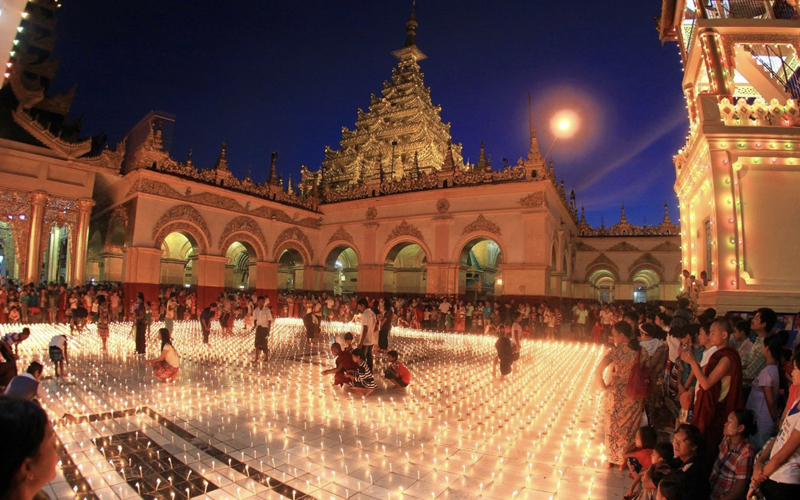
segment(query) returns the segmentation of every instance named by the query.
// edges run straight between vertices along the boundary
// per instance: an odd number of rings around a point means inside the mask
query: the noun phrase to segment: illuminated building
[[[72,95],[48,96],[47,89],[56,67],[40,46],[52,47],[54,1],[37,0],[28,4],[31,25],[41,28],[36,37],[20,35],[18,61],[3,92],[0,149],[0,217],[7,276],[28,282],[57,281],[80,285],[89,279],[123,283],[129,298],[138,290],[152,297],[163,284],[197,287],[201,305],[215,299],[225,289],[248,289],[275,296],[279,290],[353,292],[365,295],[393,293],[458,295],[472,300],[490,297],[532,301],[580,298],[626,301],[650,299],[675,300],[679,276],[676,227],[668,219],[655,226],[632,225],[624,218],[609,228],[591,228],[580,215],[575,199],[556,178],[553,162],[544,160],[532,125],[527,157],[497,169],[483,147],[476,164],[465,163],[425,84],[418,64],[425,56],[416,45],[417,19],[407,21],[405,45],[394,53],[399,62],[379,97],[373,97],[368,111],[359,111],[354,130],[344,129],[339,149],[327,149],[320,170],[301,169],[301,182],[284,181],[277,175],[278,156],[274,153],[266,182],[234,176],[223,143],[213,168],[197,167],[190,154],[183,162],[169,155],[169,140],[175,117],[158,111],[148,114],[115,148],[103,147],[99,138],[81,138],[77,126],[66,121]]]
[[[768,305],[780,311],[796,311],[800,306],[800,263],[794,252],[793,228],[800,205],[796,194],[800,181],[798,146],[800,142],[800,110],[797,103],[800,93],[797,73],[800,30],[796,1],[772,1],[750,0],[696,2],[692,0],[666,1],[663,5],[659,26],[661,41],[677,41],[684,72],[682,84],[686,100],[690,127],[686,143],[674,158],[676,173],[675,189],[680,204],[682,260],[684,267],[697,275],[706,270],[711,282],[699,299],[700,307],[715,307],[718,311],[751,309]]]

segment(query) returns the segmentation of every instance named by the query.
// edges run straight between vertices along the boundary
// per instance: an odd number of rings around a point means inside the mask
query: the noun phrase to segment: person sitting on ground
[[[673,445],[677,468],[683,472],[683,477],[686,490],[683,500],[708,500],[710,492],[709,473],[703,455],[705,447],[702,434],[698,428],[689,424],[681,424],[674,434]]]
[[[403,363],[399,359],[399,355],[397,351],[391,349],[387,354],[389,364],[388,368],[384,371],[384,377],[392,382],[394,385],[393,389],[401,389],[407,387],[411,379],[411,373]]]
[[[147,362],[152,364],[154,376],[164,382],[172,382],[176,380],[180,364],[180,359],[177,352],[171,343],[170,331],[166,328],[160,328],[159,333],[161,340],[161,353],[159,357]]]
[[[713,466],[710,478],[712,500],[745,500],[753,469],[756,451],[747,439],[756,431],[755,416],[751,410],[743,409],[737,409],[729,414],[723,431],[724,437],[720,445],[719,453]]]
[[[652,462],[651,458],[653,450],[657,441],[657,432],[653,427],[647,426],[642,426],[637,431],[634,441],[627,449],[623,456],[626,460],[627,466],[632,474],[637,475],[651,466]]]
[[[333,385],[342,386],[348,383],[347,372],[357,370],[358,366],[353,360],[351,353],[351,351],[344,351],[339,343],[333,343],[331,346],[331,352],[336,358],[335,362],[336,366],[333,368],[321,371],[323,375],[333,374],[334,378]]]
[[[685,475],[680,471],[674,471],[663,479],[659,484],[657,489],[656,500],[685,500],[687,496],[687,487],[685,483]]]
[[[353,361],[357,366],[357,370],[352,370],[346,373],[346,377],[348,378],[351,391],[361,393],[366,396],[370,394],[375,389],[377,385],[374,378],[363,351],[357,347],[351,354]]]
[[[67,336],[59,334],[52,337],[49,346],[49,356],[55,367],[55,377],[67,378],[66,377],[64,369],[64,364],[70,362],[68,361]]]
[[[0,427],[3,431],[2,445],[0,451],[0,498],[11,500],[38,500],[50,498],[40,490],[56,477],[56,468],[59,461],[56,443],[56,435],[45,411],[37,404],[28,400],[0,396]]]
[[[660,481],[672,472],[672,468],[670,464],[673,460],[674,454],[672,444],[667,442],[655,443],[650,459],[651,461],[651,466],[634,477],[632,484],[623,500],[653,500],[656,495],[656,491]],[[638,485],[641,484],[641,489],[637,490]]]
[[[14,356],[17,359],[19,359],[18,350],[19,344],[25,340],[29,337],[31,333],[30,328],[26,327],[20,332],[15,332],[9,333],[5,335],[0,338],[0,342],[5,343],[8,347],[13,348]]]
[[[513,342],[511,340],[506,334],[506,330],[501,326],[497,328],[498,339],[495,344],[497,355],[494,360],[493,369],[495,377],[497,377],[497,367],[500,366],[500,375],[499,379],[502,381],[505,380],[506,376],[513,372],[514,350]]]

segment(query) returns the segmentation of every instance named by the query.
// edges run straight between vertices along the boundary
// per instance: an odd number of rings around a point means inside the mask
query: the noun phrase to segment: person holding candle
[[[605,390],[605,444],[608,467],[624,466],[624,454],[629,445],[633,442],[639,426],[639,421],[644,409],[644,399],[630,397],[627,393],[627,385],[632,371],[637,363],[647,362],[648,355],[639,345],[638,338],[634,335],[630,324],[624,321],[619,321],[613,325],[611,332],[615,345],[599,364],[595,373],[596,379],[601,388]],[[612,367],[608,383],[604,378],[604,373],[607,367]]]
[[[350,390],[354,392],[358,392],[368,396],[377,386],[372,373],[372,370],[368,364],[364,352],[360,348],[354,350],[351,355],[353,362],[357,365],[357,369],[344,373],[349,382]]]
[[[336,357],[335,362],[336,367],[322,371],[323,376],[333,374],[334,378],[333,385],[342,386],[348,382],[347,372],[357,370],[359,366],[354,362],[351,351],[344,351],[339,343],[336,342],[331,345],[331,353]]]
[[[56,435],[45,412],[40,406],[31,401],[0,396],[0,427],[3,431],[0,445],[0,498],[10,500],[37,500],[49,498],[40,490],[55,477],[58,460]]]
[[[387,354],[389,364],[388,368],[384,371],[384,377],[395,385],[391,389],[401,389],[407,387],[411,380],[411,373],[403,363],[399,359],[399,355],[397,351],[391,349]]]
[[[166,328],[160,328],[159,333],[161,340],[161,355],[157,358],[147,362],[152,364],[154,376],[164,382],[172,382],[176,380],[180,364],[180,359],[178,354],[171,342],[170,331]]]

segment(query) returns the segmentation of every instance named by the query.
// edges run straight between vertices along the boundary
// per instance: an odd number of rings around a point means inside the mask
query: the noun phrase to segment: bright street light
[[[579,121],[578,116],[573,110],[561,110],[554,115],[550,122],[551,130],[554,135],[554,138],[543,159],[546,161],[554,145],[559,138],[569,138],[574,135],[578,127]]]

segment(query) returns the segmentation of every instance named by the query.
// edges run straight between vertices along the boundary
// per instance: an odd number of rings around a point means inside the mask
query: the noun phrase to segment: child
[[[657,433],[655,429],[649,426],[641,426],[637,432],[634,443],[629,446],[624,456],[627,460],[627,464],[630,471],[635,475],[640,473],[650,467],[652,463],[651,456],[654,448],[657,442]],[[620,469],[624,471],[624,464]]]
[[[752,476],[756,450],[747,439],[756,432],[755,414],[751,411],[744,409],[738,409],[731,412],[723,429],[724,437],[720,445],[719,454],[716,459],[710,476],[711,490],[711,500],[719,500],[723,498],[744,498],[747,492],[749,483]]]
[[[354,340],[354,336],[352,332],[347,332],[344,336],[344,346],[342,347],[342,351],[348,354],[352,354],[354,348],[353,345]]]
[[[756,449],[760,449],[765,445],[776,429],[776,422],[780,415],[777,403],[780,387],[780,375],[778,366],[781,362],[783,343],[778,335],[771,335],[765,339],[761,350],[767,365],[759,373],[753,381],[751,390],[746,403],[746,408],[755,412],[757,423],[758,431],[750,440]]]
[[[333,343],[331,346],[331,352],[336,358],[335,362],[336,366],[333,368],[321,371],[323,375],[334,374],[334,380],[333,385],[342,386],[349,381],[345,374],[349,371],[357,370],[358,366],[353,361],[352,354],[348,351],[344,351],[339,343]]]
[[[389,367],[385,370],[384,375],[386,379],[391,381],[394,385],[393,389],[399,389],[407,387],[411,379],[411,373],[399,359],[398,351],[392,350],[387,353],[389,363]]]
[[[349,371],[345,375],[349,381],[350,390],[354,392],[359,392],[367,396],[377,387],[371,370],[367,362],[363,352],[359,349],[354,349],[351,355],[353,362],[357,365],[357,369]]]
[[[601,343],[603,338],[604,331],[605,331],[599,320],[594,322],[595,323],[592,329],[592,341],[595,343]]]
[[[55,377],[67,378],[64,371],[64,362],[68,363],[67,336],[59,334],[52,337],[49,346],[49,354],[50,360],[55,364]]]
[[[626,500],[655,500],[656,489],[660,481],[669,474],[672,470],[669,464],[673,461],[674,451],[672,444],[668,442],[664,442],[655,444],[651,456],[652,465],[647,470],[640,473],[635,477],[627,495],[623,497]],[[634,492],[640,480],[642,488],[638,492]]]

